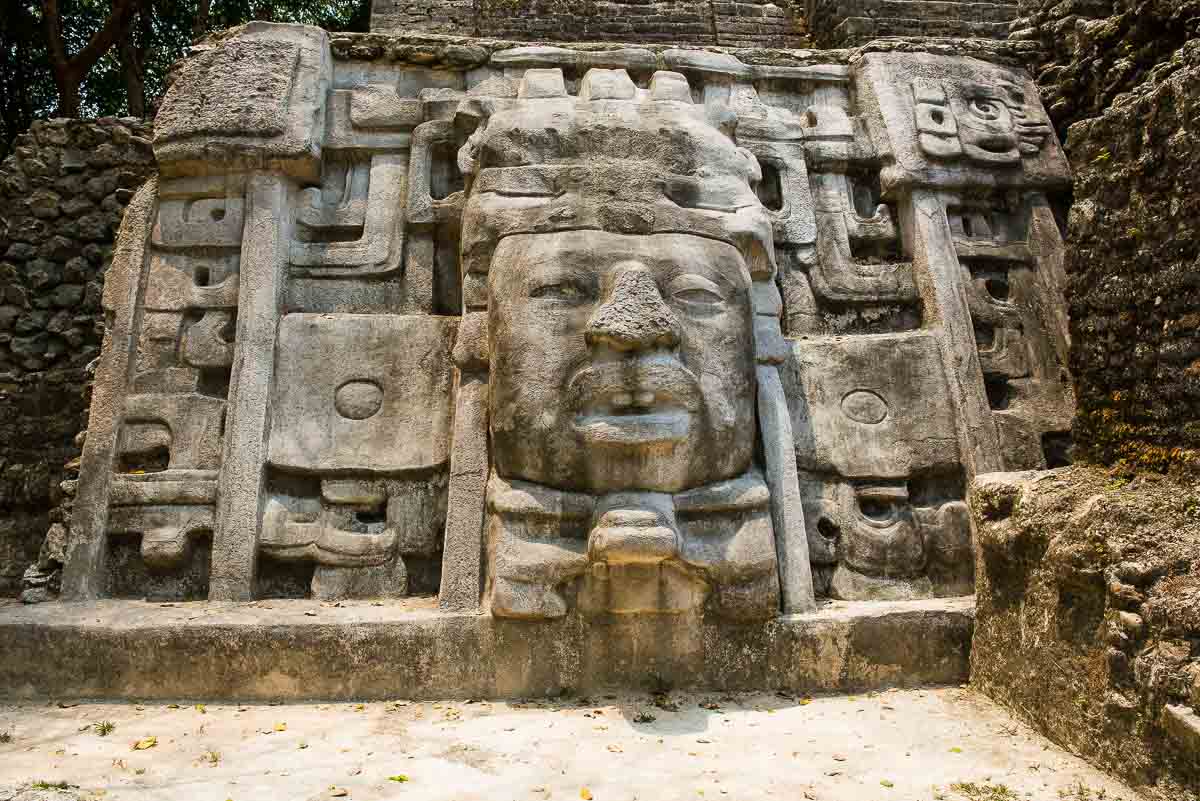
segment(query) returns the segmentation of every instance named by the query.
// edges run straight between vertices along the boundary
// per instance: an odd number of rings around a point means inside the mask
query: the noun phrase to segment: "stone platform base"
[[[552,622],[505,621],[487,616],[442,613],[431,599],[387,603],[349,602],[336,606],[309,601],[264,601],[243,604],[199,603],[165,605],[132,601],[0,606],[0,697],[263,700],[506,697],[593,692],[608,688],[685,688],[720,690],[859,691],[878,687],[965,682],[975,610],[972,598],[900,603],[827,603],[816,613],[785,617],[752,626],[682,625],[677,621],[586,622],[574,617]]]

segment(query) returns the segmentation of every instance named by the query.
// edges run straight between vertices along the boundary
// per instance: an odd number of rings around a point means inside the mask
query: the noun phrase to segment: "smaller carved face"
[[[992,81],[944,81],[919,78],[912,81],[916,127],[921,148],[926,154],[942,160],[963,158],[977,163],[995,165],[1019,163],[1023,155],[1035,155],[1040,149],[1051,129],[1035,104],[1028,104],[1024,89],[1014,81],[998,74]]]
[[[488,277],[492,374],[491,423],[495,462],[501,476],[596,493],[628,489],[674,492],[741,474],[750,466],[754,440],[754,359],[749,274],[740,251],[728,243],[688,234],[628,235],[588,230],[508,236],[497,248]]]
[[[961,93],[951,93],[951,107],[959,125],[959,134],[965,157],[976,161],[989,162],[1013,162],[1019,160],[1018,140],[1009,103],[1019,108],[1024,105],[1023,95],[1018,103],[1015,97],[1020,91],[1013,83],[1000,82],[995,84],[968,82],[961,85]]]

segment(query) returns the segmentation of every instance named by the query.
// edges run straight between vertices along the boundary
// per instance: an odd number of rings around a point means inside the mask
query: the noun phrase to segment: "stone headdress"
[[[561,69],[528,69],[514,98],[470,98],[459,108],[459,115],[485,117],[458,156],[461,171],[470,177],[469,198],[463,215],[462,272],[486,274],[495,245],[506,235],[584,229],[630,234],[683,233],[729,242],[741,250],[755,279],[774,276],[771,222],[753,187],[762,177],[756,158],[735,144],[720,128],[732,129],[733,117],[717,123],[707,118],[704,105],[694,104],[686,77],[676,72],[656,71],[647,89],[638,89],[625,70],[592,69],[581,79],[577,96],[568,95]]]

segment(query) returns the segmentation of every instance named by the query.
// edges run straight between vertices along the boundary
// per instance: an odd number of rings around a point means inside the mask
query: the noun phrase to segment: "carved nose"
[[[628,351],[675,347],[679,341],[678,323],[663,299],[650,272],[640,264],[621,265],[615,269],[606,300],[593,314],[585,331],[586,340],[590,346],[606,345],[616,350]]]

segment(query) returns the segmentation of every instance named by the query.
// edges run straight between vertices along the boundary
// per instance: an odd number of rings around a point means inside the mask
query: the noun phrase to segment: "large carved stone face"
[[[598,493],[627,489],[678,491],[741,474],[750,466],[755,440],[754,350],[749,271],[739,250],[726,242],[687,234],[626,235],[590,229],[509,236],[498,244],[489,274],[489,321],[491,348],[491,434],[498,474],[556,487]]]

